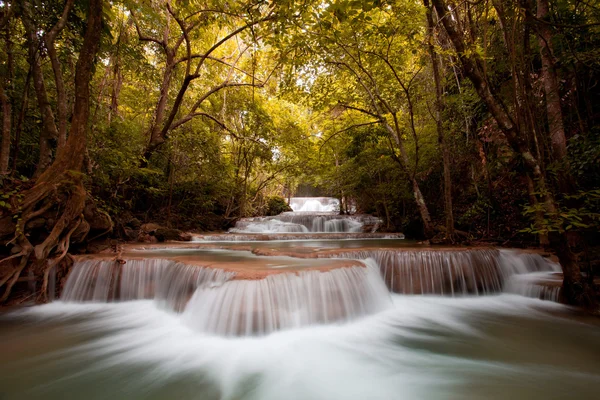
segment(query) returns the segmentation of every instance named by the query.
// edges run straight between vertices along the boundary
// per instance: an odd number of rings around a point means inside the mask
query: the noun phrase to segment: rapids
[[[196,242],[127,247],[118,263],[112,255],[78,256],[58,301],[46,305],[14,309],[0,315],[0,399],[221,399],[225,400],[396,399],[596,399],[600,382],[600,322],[557,303],[561,277],[559,264],[537,253],[491,248],[441,248],[420,246],[392,235],[336,233],[297,237],[289,234],[255,234],[247,232],[198,237]],[[301,207],[330,206],[321,199],[295,204]],[[277,217],[281,221],[303,213]]]
[[[376,231],[381,220],[368,215],[339,215],[339,200],[332,198],[315,198],[295,197],[290,200],[291,212],[285,212],[273,217],[262,217],[244,218],[237,221],[235,227],[230,229],[230,233],[359,233],[369,226],[371,232]]]

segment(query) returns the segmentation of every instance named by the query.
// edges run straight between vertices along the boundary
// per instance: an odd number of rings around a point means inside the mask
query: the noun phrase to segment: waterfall
[[[154,299],[160,304],[173,311],[181,311],[196,289],[203,286],[221,285],[226,281],[233,278],[234,274],[223,270],[183,264],[172,260],[162,259],[129,259],[124,265],[111,260],[85,260],[76,262],[68,278],[62,293],[61,300],[69,302],[82,302],[86,301],[101,302],[124,301],[146,299]]]
[[[339,321],[345,321],[380,311],[391,306],[389,292],[380,278],[376,264],[371,260],[366,260],[368,267],[345,267],[324,272],[314,270],[270,275],[260,280],[231,280],[216,288],[212,287],[199,288],[194,294],[183,314],[184,320],[190,325],[201,331],[229,336],[240,335],[266,334],[278,330]]]
[[[500,292],[505,289],[514,293],[533,296],[541,292],[527,288],[524,280],[518,285],[511,278],[517,276],[522,277],[534,273],[552,274],[560,271],[561,266],[539,255],[510,250],[480,249],[452,250],[436,249],[402,250],[391,249],[355,250],[350,250],[339,252],[317,253],[316,257],[336,257],[356,259],[372,258],[377,262],[384,280],[391,291],[404,294],[438,294],[454,296],[472,294],[483,294]]]
[[[174,260],[158,258],[130,259],[123,264],[110,260],[77,260],[66,282],[61,299],[67,302],[108,302],[153,299],[160,307],[182,314],[182,318],[190,327],[203,332],[228,336],[247,335],[263,335],[277,330],[350,320],[385,309],[391,305],[389,291],[405,294],[480,295],[505,292],[557,301],[560,284],[559,265],[537,254],[509,250],[479,249],[456,250],[448,249],[367,249],[349,250],[338,252],[329,251],[303,254],[306,258],[330,258],[363,259],[364,266],[345,266],[326,270],[306,269],[277,270],[249,279],[243,274],[238,274],[215,267],[190,265]]]
[[[366,215],[355,215],[351,216],[339,215],[339,199],[324,197],[295,197],[290,199],[291,212],[285,212],[276,216],[264,217],[243,218],[236,222],[235,227],[230,229],[229,233],[350,233],[362,233],[364,228],[371,232],[375,232],[381,223],[381,219]]]
[[[182,313],[186,323],[200,331],[225,335],[241,335],[264,334],[277,330],[338,321],[346,321],[382,310],[391,305],[389,293],[379,275],[378,268],[374,261],[368,260],[365,267],[344,267],[325,271],[313,270],[275,273],[262,279],[236,279],[236,274],[216,268],[196,266],[165,259],[130,259],[124,265],[111,260],[85,260],[76,262],[65,286],[61,300],[67,302],[108,302],[153,299],[163,308]]]
[[[230,229],[229,232],[234,233],[344,233],[361,233],[364,224],[373,225],[380,221],[376,218],[364,215],[354,216],[343,216],[335,214],[312,213],[300,212],[286,212],[273,217],[264,217],[244,218],[236,222],[235,228]]]
[[[340,207],[340,203],[338,199],[329,197],[294,197],[290,199],[290,206],[294,212],[339,212]]]

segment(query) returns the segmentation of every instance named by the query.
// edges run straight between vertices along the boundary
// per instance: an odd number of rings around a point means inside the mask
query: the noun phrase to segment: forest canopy
[[[275,214],[285,209],[281,197],[325,195],[341,199],[341,212],[371,213],[383,219],[383,230],[405,232],[408,236],[448,243],[477,240],[552,245],[558,253],[575,298],[585,291],[573,244],[597,241],[600,215],[600,5],[591,0],[483,0],[475,1],[429,0],[221,1],[131,0],[1,0],[0,5],[0,91],[2,126],[0,173],[3,191],[0,201],[0,238],[7,248],[0,277],[5,299],[26,266],[33,262],[42,277],[50,260],[57,265],[76,244],[85,247],[99,237],[131,238],[131,228],[150,221],[181,230],[225,230],[241,217]]]

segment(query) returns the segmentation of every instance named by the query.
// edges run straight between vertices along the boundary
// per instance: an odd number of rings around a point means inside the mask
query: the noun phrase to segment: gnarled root
[[[62,174],[62,179],[53,179],[49,182],[41,181],[24,193],[21,214],[16,227],[15,237],[11,242],[16,241],[21,248],[18,253],[0,260],[0,269],[12,268],[10,272],[0,275],[0,287],[3,291],[0,303],[6,302],[10,297],[15,284],[28,265],[34,273],[41,278],[42,282],[37,301],[47,301],[47,294],[49,275],[52,268],[60,264],[68,252],[73,234],[78,228],[83,227],[76,235],[81,239],[86,236],[89,225],[85,221],[82,213],[85,205],[86,193],[79,176],[71,176],[68,171]],[[48,236],[40,243],[33,245],[27,234],[27,222],[54,209],[59,211],[60,215]]]

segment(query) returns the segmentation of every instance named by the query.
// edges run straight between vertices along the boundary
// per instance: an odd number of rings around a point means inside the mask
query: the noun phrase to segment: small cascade
[[[554,272],[538,272],[522,275],[514,275],[507,280],[504,290],[507,293],[512,293],[521,295],[527,297],[537,298],[557,302],[559,301],[559,295],[562,284],[562,276]]]
[[[340,203],[338,199],[329,197],[291,197],[289,204],[294,212],[316,212],[320,213],[325,212],[339,212],[340,207]]]
[[[185,305],[196,289],[203,286],[218,286],[233,278],[234,274],[223,270],[183,264],[172,260],[160,259],[131,259],[124,264],[120,264],[112,260],[86,260],[76,262],[69,276],[62,293],[61,300],[69,302],[103,302],[124,301],[146,299],[156,299],[158,303],[173,311],[182,311]]]
[[[404,294],[438,294],[454,296],[472,294],[480,295],[500,292],[504,290],[518,290],[512,286],[513,277],[524,277],[539,273],[554,273],[560,271],[560,266],[539,255],[508,250],[483,249],[453,250],[437,250],[431,249],[411,250],[374,249],[372,250],[346,251],[342,252],[317,254],[318,257],[336,257],[358,259],[373,258],[379,266],[383,279],[391,291]],[[532,288],[530,292],[532,296],[536,291]],[[523,288],[520,293],[528,292]]]
[[[284,212],[276,216],[264,217],[243,218],[236,222],[235,227],[230,229],[229,233],[249,233],[256,234],[289,233],[348,233],[375,232],[381,223],[381,219],[368,215],[339,215],[339,199],[324,197],[295,197],[290,199],[291,212]]]
[[[351,216],[346,216],[334,214],[299,212],[285,212],[281,214],[273,217],[263,217],[245,218],[238,220],[235,227],[229,230],[230,233],[337,233],[360,233],[363,229],[363,225],[375,225],[379,220],[373,217],[365,215]]]
[[[302,271],[297,274],[275,274],[260,280],[232,280],[219,287],[205,287],[197,289],[183,314],[183,318],[187,323],[200,331],[228,336],[265,334],[278,330],[339,321],[345,321],[380,311],[391,306],[391,300],[387,289],[379,276],[377,265],[372,260],[367,262],[368,268],[354,267],[340,268],[324,272],[320,271]]]

